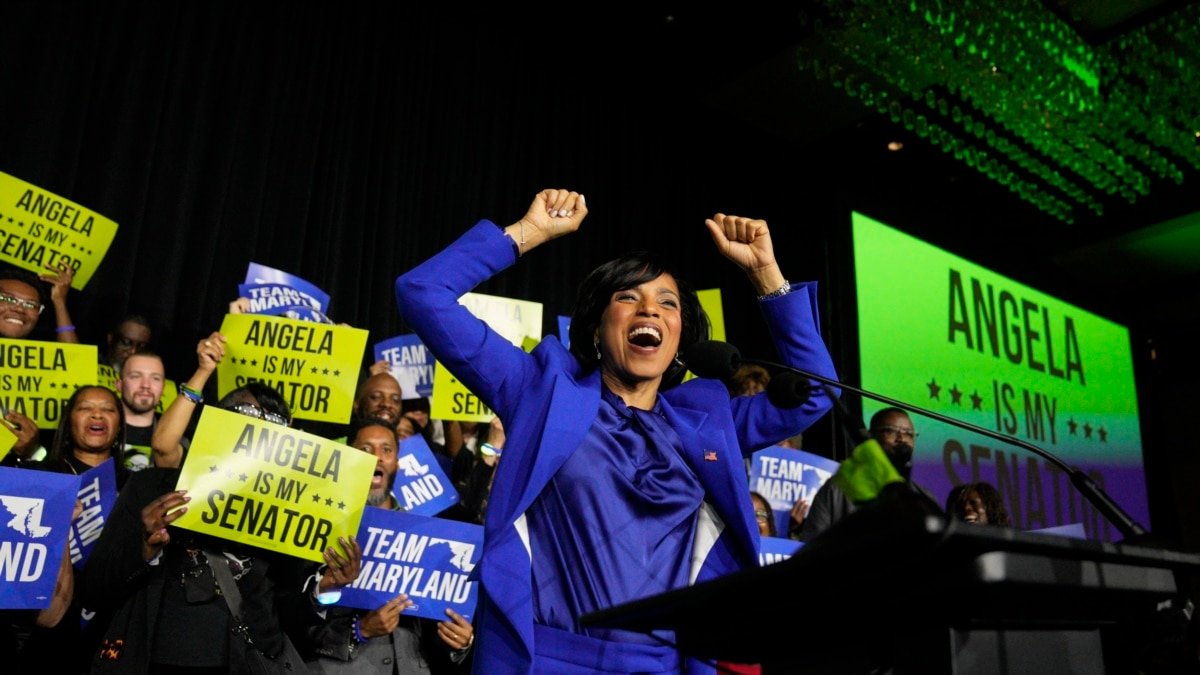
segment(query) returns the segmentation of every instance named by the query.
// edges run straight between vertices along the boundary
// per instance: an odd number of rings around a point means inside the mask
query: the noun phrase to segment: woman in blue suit
[[[819,392],[798,409],[777,409],[762,395],[730,399],[722,383],[698,378],[669,389],[684,373],[677,354],[691,343],[707,338],[707,321],[694,293],[647,254],[631,254],[600,266],[583,282],[571,324],[571,352],[549,336],[527,355],[458,305],[457,298],[545,242],[577,230],[587,213],[584,196],[562,189],[539,192],[523,219],[503,229],[483,220],[444,251],[396,280],[400,313],[436,357],[504,420],[509,440],[496,474],[486,516],[475,665],[480,672],[679,672],[705,669],[704,665],[679,657],[669,631],[649,633],[580,627],[582,614],[757,565],[758,536],[742,457],[802,431],[827,411],[831,404]],[[719,251],[748,273],[782,359],[795,366],[833,378],[836,374],[819,334],[814,284],[789,285],[776,263],[766,222],[719,214],[705,222]]]

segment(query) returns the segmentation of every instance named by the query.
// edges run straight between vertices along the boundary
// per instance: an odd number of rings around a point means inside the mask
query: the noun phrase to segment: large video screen
[[[1040,446],[1085,471],[1140,523],[1150,526],[1130,340],[1126,328],[1005,277],[855,212],[852,216],[857,292],[861,387]],[[1028,530],[1081,523],[1089,538],[1110,540],[1121,536],[1071,485],[1062,471],[1027,450],[920,416],[912,417],[917,433],[913,480],[931,490],[943,502],[954,485],[985,480],[1000,490],[1015,527]],[[865,419],[884,406],[865,400]]]

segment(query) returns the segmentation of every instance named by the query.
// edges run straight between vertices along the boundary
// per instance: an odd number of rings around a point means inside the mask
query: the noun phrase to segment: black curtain
[[[702,220],[716,210],[770,218],[786,274],[801,280],[824,274],[823,231],[846,219],[830,206],[814,207],[809,178],[793,150],[717,111],[711,78],[747,53],[747,45],[705,44],[661,16],[600,17],[490,12],[408,12],[371,6],[136,2],[4,4],[0,122],[0,169],[96,210],[119,222],[118,236],[91,284],[69,300],[84,340],[99,341],[113,320],[132,310],[152,318],[172,376],[186,377],[192,370],[194,341],[217,327],[251,260],[305,277],[330,293],[332,318],[371,330],[372,342],[402,332],[390,288],[395,276],[442,247],[481,216],[512,223],[542,187],[568,187],[586,193],[593,213],[580,234],[537,251],[512,271],[479,290],[546,302],[546,330],[553,331],[553,314],[569,314],[575,287],[590,268],[625,251],[644,248],[665,253],[698,288],[723,287],[731,339],[765,343],[740,273],[712,251]]]

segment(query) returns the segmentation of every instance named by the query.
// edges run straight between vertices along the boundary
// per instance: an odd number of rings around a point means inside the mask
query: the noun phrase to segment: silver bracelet
[[[791,292],[790,281],[785,280],[782,286],[775,290],[760,296],[757,298],[759,302],[765,301],[784,296]]]

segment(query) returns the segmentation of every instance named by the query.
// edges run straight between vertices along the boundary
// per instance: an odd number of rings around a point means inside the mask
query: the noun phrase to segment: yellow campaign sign
[[[720,341],[726,341],[726,334],[721,293],[719,288],[696,291],[701,306],[707,315],[710,323],[711,329],[710,339]]]
[[[356,536],[376,463],[374,455],[305,432],[206,405],[201,416],[178,481],[178,489],[187,490],[191,499],[187,511],[174,523],[180,527],[318,562],[327,547],[336,547],[338,538]]]
[[[74,390],[82,386],[96,384],[97,368],[97,347],[90,345],[0,338],[0,409],[19,412],[34,420],[40,429],[55,429]]]
[[[11,427],[9,422],[0,417],[0,460],[3,460],[15,445],[18,439],[14,431]]]
[[[701,306],[710,321],[710,340],[725,341],[726,337],[722,298],[720,289],[707,289],[696,291]],[[685,373],[684,382],[696,377],[690,370]]]
[[[178,396],[178,385],[174,380],[164,379],[163,391],[159,402],[155,409],[155,413],[162,414]],[[97,384],[110,389],[119,394],[116,387],[117,372],[111,366],[102,363],[98,365]]]
[[[117,233],[117,223],[98,213],[13,176],[0,172],[0,259],[39,274],[47,274],[47,268],[65,263],[74,270],[72,288],[83,289],[98,268]]]
[[[459,299],[459,303],[466,307],[473,315],[488,324],[492,329],[517,346],[530,350],[526,345],[531,341],[536,347],[541,335],[543,309],[541,303],[475,293],[466,293]],[[439,361],[435,365],[429,417],[436,419],[476,422],[489,422],[495,414],[448,371]]]
[[[475,422],[489,422],[495,414],[486,405],[440,363],[435,361],[432,395],[430,405],[430,417],[436,419]]]
[[[256,314],[229,314],[222,323],[221,332],[226,338],[225,356],[218,366],[218,390],[221,397],[254,380],[278,390],[291,408],[294,417],[317,421],[344,423],[350,419],[360,363],[369,337],[366,330]]]

